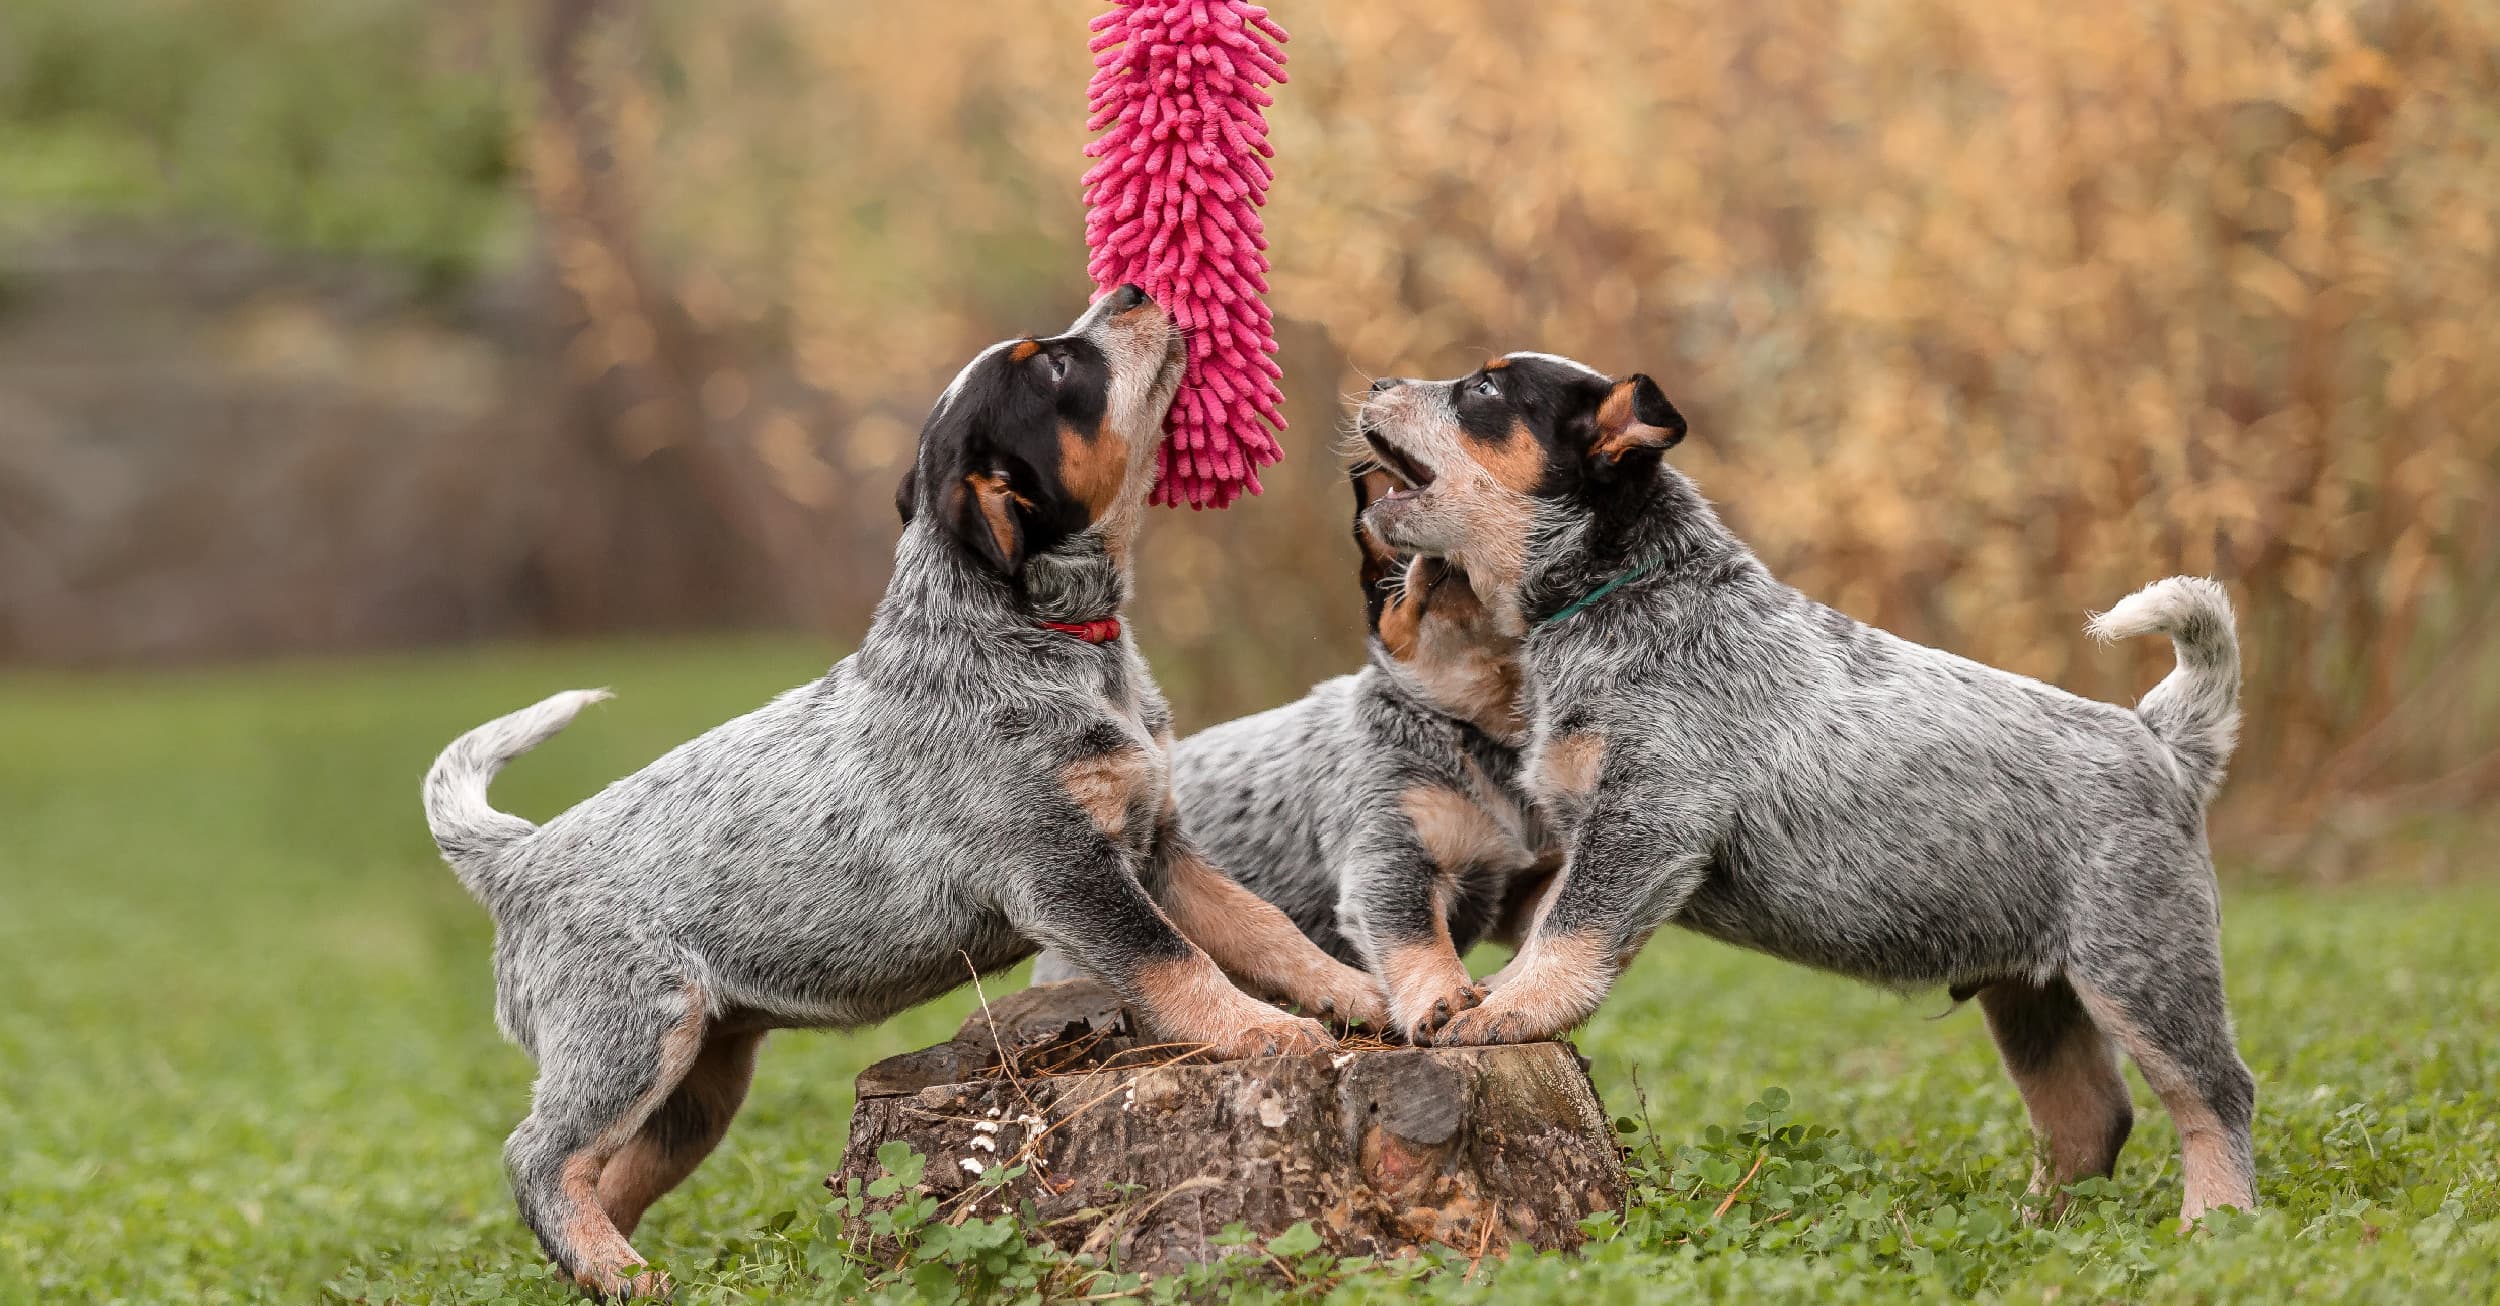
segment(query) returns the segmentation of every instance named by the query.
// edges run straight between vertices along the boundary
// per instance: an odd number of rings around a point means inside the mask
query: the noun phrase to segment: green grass
[[[823,655],[791,644],[601,647],[156,676],[0,679],[0,1156],[0,1301],[310,1301],[337,1285],[371,1301],[572,1300],[545,1280],[502,1188],[498,1141],[524,1109],[531,1068],[492,1028],[485,919],[435,859],[416,812],[417,777],[437,746],[462,728],[560,687],[609,683],[622,695],[514,769],[496,792],[504,806],[543,817],[685,736],[815,672]],[[1681,1295],[1791,1298],[1974,1295],[2012,1300],[2487,1300],[2500,1266],[2498,885],[2294,892],[2237,883],[2227,896],[2231,980],[2247,1057],[2259,1076],[2262,1214],[2178,1236],[2175,1136],[2147,1095],[2118,1177],[2051,1231],[2015,1223],[2029,1142],[1974,1009],[1871,991],[1677,935],[1661,935],[1581,1041],[1615,1110],[1649,1119],[1635,1201],[1610,1238],[1585,1253],[1435,1270],[1298,1265],[1312,1287],[1350,1300],[1423,1294],[1580,1303]],[[804,1272],[844,1133],[853,1074],[869,1060],[943,1037],[971,1001],[961,993],[867,1033],[778,1035],[731,1139],[687,1188],[662,1203],[639,1240],[696,1298],[772,1299],[842,1291]],[[1712,1215],[1757,1157],[1766,1162],[1721,1218]]]

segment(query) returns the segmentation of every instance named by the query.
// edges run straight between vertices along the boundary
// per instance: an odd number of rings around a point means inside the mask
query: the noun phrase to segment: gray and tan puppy
[[[1173,749],[1173,781],[1185,831],[1219,866],[1274,905],[1331,955],[1365,966],[1385,986],[1393,1027],[1416,1042],[1481,997],[1460,956],[1479,939],[1517,937],[1540,870],[1538,830],[1518,776],[1523,730],[1514,637],[1503,633],[1455,567],[1391,551],[1361,525],[1360,511],[1395,482],[1378,468],[1357,468],[1352,477],[1369,639],[1369,662],[1360,672],[1324,682],[1293,703],[1206,729],[1181,740]],[[1067,964],[1048,954],[1035,966],[1037,983],[1068,976]]]
[[[1167,777],[1168,709],[1116,616],[1130,593],[1130,551],[1154,472],[1154,447],[1182,367],[1179,337],[1166,313],[1133,287],[1121,287],[1057,337],[1004,342],[968,363],[930,414],[902,499],[911,509],[888,589],[858,650],[820,679],[693,740],[540,827],[490,808],[486,786],[502,763],[551,736],[600,693],[574,691],[484,726],[450,745],[424,782],[426,817],[448,861],[495,918],[498,1022],[540,1065],[532,1113],[509,1138],[504,1157],[522,1214],[560,1268],[600,1293],[665,1291],[626,1239],[648,1206],[709,1154],[743,1099],[759,1041],[771,1028],[867,1025],[1050,946],[1105,980],[1166,1036],[1246,1055],[1329,1046],[1323,1027],[1253,1000],[1226,975],[1320,1011],[1373,1020],[1383,1013],[1368,976],[1319,952],[1279,913],[1208,866],[1177,831]]]
[[[2162,632],[2175,641],[2180,665],[2133,710],[2093,701],[1864,626],[1776,581],[1660,454],[1682,437],[1685,422],[1646,376],[1613,380],[1568,359],[1516,353],[1448,382],[1381,382],[1361,408],[1358,428],[1406,488],[1373,504],[1369,522],[1394,546],[1456,560],[1517,632],[1531,696],[1530,776],[1567,859],[1509,976],[1438,1035],[1451,1043],[1552,1037],[1588,1016],[1654,929],[1669,923],[1810,965],[1893,986],[1943,985],[1976,995],[2046,1145],[2036,1190],[2111,1171],[2132,1119],[2115,1052],[2123,1047],[2158,1093],[2183,1136],[2184,1216],[2253,1203],[2253,1080],[2236,1052],[2222,984],[2218,900],[2203,824],[2237,731],[2238,659],[2230,609],[2219,585],[2190,577],[2155,582],[2091,625],[2104,638]]]

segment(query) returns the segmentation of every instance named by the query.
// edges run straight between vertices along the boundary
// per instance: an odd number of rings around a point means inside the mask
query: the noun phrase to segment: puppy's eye
[[[1471,388],[1476,395],[1491,398],[1500,398],[1500,390],[1493,377],[1487,375],[1478,379]]]
[[[1046,366],[1051,380],[1055,383],[1065,382],[1069,369],[1069,362],[1066,356],[1054,353],[1046,356]]]

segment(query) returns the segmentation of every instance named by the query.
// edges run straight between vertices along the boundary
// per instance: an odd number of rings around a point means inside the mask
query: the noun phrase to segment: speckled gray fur
[[[1278,908],[1328,953],[1384,979],[1398,1032],[1422,1036],[1475,996],[1418,980],[1406,993],[1386,986],[1394,951],[1447,944],[1459,954],[1487,937],[1515,943],[1526,893],[1552,865],[1520,771],[1515,639],[1500,636],[1461,578],[1387,550],[1356,525],[1369,625],[1366,665],[1357,673],[1327,680],[1293,703],[1211,727],[1179,741],[1173,751],[1173,780],[1185,831],[1215,863]],[[1420,829],[1404,800],[1419,790],[1449,795],[1482,818],[1460,822],[1474,838],[1434,840]],[[1073,968],[1053,953],[1036,961],[1035,982],[1067,978]],[[1353,477],[1357,512],[1389,478],[1375,471]],[[1384,618],[1399,632],[1394,653],[1382,635]],[[1465,980],[1453,954],[1444,979]]]
[[[1409,787],[1436,786],[1471,795],[1494,821],[1515,834],[1512,848],[1454,871],[1458,891],[1447,913],[1453,942],[1462,951],[1492,934],[1516,877],[1534,866],[1541,836],[1522,786],[1517,750],[1423,700],[1406,687],[1375,646],[1373,666],[1326,681],[1293,703],[1220,724],[1181,739],[1173,749],[1173,778],[1184,829],[1213,862],[1286,913],[1315,943],[1351,965],[1373,965],[1360,941],[1374,937],[1369,917],[1405,938],[1427,931],[1433,868],[1398,800]],[[1071,977],[1072,969],[1055,954],[1037,962],[1036,983]]]
[[[2190,577],[2157,582],[2093,624],[2103,638],[2163,632],[2178,644],[2179,667],[2134,710],[2091,700],[1866,626],[1776,580],[1657,450],[1682,435],[1680,418],[1617,483],[1569,465],[1594,448],[1596,404],[1611,394],[1619,423],[1631,389],[1566,361],[1516,354],[1492,370],[1388,398],[1372,431],[1439,479],[1377,518],[1392,544],[1455,558],[1524,547],[1515,596],[1531,705],[1530,773],[1568,855],[1563,880],[1518,964],[1532,988],[1501,987],[1446,1032],[1462,1041],[1544,1037],[1584,1017],[1655,928],[1668,924],[1881,985],[1993,993],[1989,1017],[2018,1081],[2075,1039],[2074,1075],[2106,1098],[2108,1039],[2136,1058],[2188,1138],[2186,1214],[2250,1200],[2253,1080],[2235,1052],[2222,980],[2217,889],[2205,844],[2204,805],[2219,783],[2237,723],[2238,666],[2230,609],[2219,585]],[[1509,493],[1446,470],[1486,444],[1457,430],[1459,406],[1516,396],[1521,439],[1539,438],[1550,469],[1539,484]],[[1465,521],[1527,520],[1526,538],[1473,545]],[[2105,1109],[2109,1158],[2127,1132],[2123,1084]],[[1584,611],[1547,623],[1576,599],[1648,566]],[[1585,789],[1570,782],[1575,755],[1603,758]],[[1501,430],[1500,412],[1469,417],[1480,430]],[[1505,520],[1502,493],[1526,504]]]
[[[1125,554],[1105,540],[1135,522],[1152,476],[1152,440],[1178,375],[1164,335],[1139,344],[1106,337],[1107,297],[1069,335],[1107,341],[1111,420],[1140,433],[1119,498],[1103,521],[1024,560],[1018,578],[1005,577],[950,535],[927,433],[917,488],[925,508],[903,532],[888,589],[859,648],[825,675],[678,747],[541,826],[492,810],[485,789],[502,763],[550,736],[601,693],[574,691],[479,728],[450,745],[424,781],[426,816],[448,862],[494,917],[497,1020],[540,1064],[533,1109],[505,1152],[523,1214],[563,1269],[606,1291],[656,1291],[659,1285],[621,1270],[637,1261],[583,1199],[577,1164],[602,1184],[601,1169],[638,1130],[652,1134],[656,1172],[699,1162],[745,1091],[743,1069],[682,1088],[689,1059],[747,1057],[763,1029],[867,1025],[1051,946],[1141,1004],[1140,972],[1196,953],[1149,901],[1183,844],[1163,810],[1168,707],[1128,637],[1096,644],[1036,626],[1036,619],[1085,620],[1116,611],[1129,595]],[[1112,753],[1144,759],[1123,833],[1108,837],[1064,781],[1069,763]],[[692,1156],[667,1154],[691,1117]]]

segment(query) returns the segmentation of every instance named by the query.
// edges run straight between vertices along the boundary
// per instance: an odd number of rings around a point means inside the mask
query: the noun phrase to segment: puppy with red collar
[[[930,413],[903,496],[908,518],[887,591],[858,650],[823,677],[685,744],[540,827],[491,808],[486,787],[503,763],[550,737],[602,693],[575,690],[481,727],[451,744],[424,781],[425,814],[446,860],[494,917],[498,1022],[540,1065],[532,1111],[506,1142],[505,1161],[522,1215],[559,1268],[599,1293],[666,1291],[626,1239],[651,1203],[682,1181],[715,1146],[743,1099],[760,1041],[775,1028],[865,1026],[1049,947],[1105,981],[1166,1037],[1249,1056],[1333,1046],[1322,1026],[1254,1000],[1231,981],[1358,1021],[1386,1014],[1366,975],[1320,952],[1279,912],[1211,867],[1179,832],[1169,781],[1169,711],[1118,616],[1130,593],[1132,549],[1184,355],[1171,317],[1134,287],[1121,287],[1058,335],[1001,342],[967,364]]]

